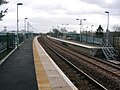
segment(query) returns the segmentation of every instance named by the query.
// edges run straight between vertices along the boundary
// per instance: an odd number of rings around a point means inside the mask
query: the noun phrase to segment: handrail
[[[115,50],[112,46],[109,41],[107,41],[108,45],[107,43],[107,47],[103,41],[100,42],[102,42],[102,46],[103,46],[102,50],[107,60],[113,59],[114,61],[115,59],[115,54],[116,56],[115,51]]]

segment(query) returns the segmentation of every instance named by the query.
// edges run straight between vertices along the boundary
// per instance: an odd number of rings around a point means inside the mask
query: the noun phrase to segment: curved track
[[[39,39],[45,40],[43,41],[45,42],[44,45],[46,42],[46,45],[52,48],[53,48],[52,51],[54,50],[61,55],[76,67],[79,69],[80,69],[85,72],[91,77],[95,79],[95,81],[97,81],[106,87],[107,89],[112,90],[119,90],[120,88],[119,80],[120,80],[119,72],[119,68],[117,68],[107,65],[109,64],[101,63],[95,60],[88,57],[84,56],[79,53],[74,51],[67,48],[69,46],[63,45],[62,44],[52,41],[49,39],[45,37],[44,38],[40,37]]]
[[[60,43],[55,42],[50,39],[48,40],[50,41],[46,41],[51,43],[59,48],[61,48],[61,49],[74,55],[77,57],[81,58],[80,59],[85,61],[91,64],[93,64],[93,65],[98,67],[105,71],[110,73],[110,74],[115,76],[119,78],[120,78],[120,67],[114,64],[107,62],[101,60],[93,57],[91,57],[82,53],[81,53],[74,49],[70,47],[70,49],[68,46],[64,48],[62,47],[61,47]]]
[[[61,62],[61,64],[59,60],[59,63],[58,60],[57,60],[57,64],[58,62],[60,65],[59,65],[62,69],[64,64],[64,69],[68,68],[66,69],[68,70],[62,70],[66,72],[63,72],[68,74],[70,75],[67,75],[71,80],[78,88],[78,89],[83,90],[107,90],[104,86],[99,83],[88,75],[73,64],[68,60],[61,55],[57,52],[51,47],[50,46],[48,43],[49,42],[46,42],[43,38],[39,38],[38,40],[42,45],[45,49],[46,51],[46,46],[48,51],[48,47],[53,53],[54,52],[55,55],[61,59],[62,59]],[[51,52],[49,51],[48,53],[50,54]],[[59,59],[57,58],[56,58],[55,59]]]

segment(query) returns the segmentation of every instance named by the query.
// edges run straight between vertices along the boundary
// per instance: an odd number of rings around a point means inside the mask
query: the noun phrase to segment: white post
[[[18,25],[19,21],[18,16],[18,5],[23,5],[23,3],[17,3],[17,48],[19,48],[19,36],[18,38],[19,31],[19,26]]]

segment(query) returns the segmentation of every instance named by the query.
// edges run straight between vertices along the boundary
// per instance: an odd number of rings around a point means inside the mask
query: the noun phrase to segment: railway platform
[[[0,90],[36,90],[38,89],[37,84],[37,82],[35,72],[33,57],[32,48],[32,39],[30,39],[28,40],[19,47],[19,49],[16,49],[0,66]]]
[[[107,49],[108,48],[109,49],[113,47],[104,47],[97,45],[93,45],[85,44],[81,43],[68,40],[61,39],[53,37],[47,36],[48,38],[62,42],[68,43],[70,45],[80,47],[76,49],[88,55],[93,55],[91,56],[97,57],[95,56],[101,56],[101,54],[99,55],[99,53],[97,53],[101,51],[102,53],[102,49]],[[115,64],[119,64],[120,66],[120,61],[114,60],[107,60],[107,61]],[[98,55],[97,55],[97,54],[98,54]]]
[[[77,46],[78,48],[77,49],[83,53],[88,54],[86,55],[94,56],[94,57],[98,56],[98,51],[102,51],[102,48],[106,48],[104,47],[103,47],[95,45],[90,45],[81,43],[68,40],[61,39],[48,36],[47,35],[48,38],[62,42],[67,43],[67,45],[72,46],[72,47]]]
[[[101,49],[105,47],[103,47],[94,45],[90,45],[79,43],[67,40],[65,40],[61,39],[48,36],[46,37],[53,39],[54,39],[59,41],[68,43],[74,45],[79,46],[84,48],[93,49]]]
[[[37,37],[36,37],[33,42],[33,49],[35,64],[36,71],[37,77],[38,86],[39,90],[78,90],[73,84],[65,75],[60,69],[48,55],[42,47],[38,42]]]
[[[0,90],[77,90],[77,89],[71,82],[58,67],[48,55],[44,50],[41,45],[37,42],[37,38],[33,39],[35,40],[31,39],[28,40],[20,46],[19,49],[16,49],[0,66]]]

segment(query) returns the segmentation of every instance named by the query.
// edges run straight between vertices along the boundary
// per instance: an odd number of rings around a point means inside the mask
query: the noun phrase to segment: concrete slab
[[[107,60],[110,62],[116,64],[120,64],[120,61],[112,60]]]
[[[52,90],[78,90],[73,84],[66,76],[55,63],[49,56],[38,42],[37,39],[37,37],[34,39],[35,47],[37,50],[36,50],[40,59],[38,61],[42,62],[41,63],[40,65],[42,64],[43,69],[41,70],[44,70],[45,73],[44,74],[40,73],[40,70],[39,72],[39,77],[38,75],[39,79],[38,79],[39,81],[41,77],[40,76],[44,76],[43,77],[45,76],[48,81],[48,82],[45,83],[48,83],[49,82],[49,84]],[[39,84],[39,86],[41,86],[40,90],[41,90],[42,86],[41,85],[43,84]],[[44,90],[48,90],[46,89],[48,88],[44,88]],[[49,90],[49,87],[48,89]]]
[[[53,87],[52,90],[74,90],[70,87]]]
[[[104,47],[96,46],[88,45],[86,44],[78,43],[66,40],[61,39],[48,36],[49,38],[53,39],[64,42],[74,45],[75,45],[86,48],[91,49],[102,49]]]

